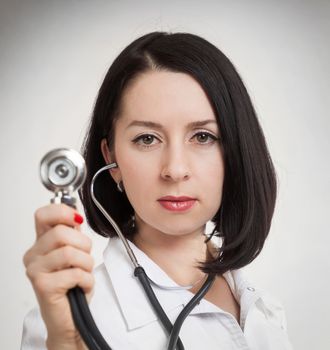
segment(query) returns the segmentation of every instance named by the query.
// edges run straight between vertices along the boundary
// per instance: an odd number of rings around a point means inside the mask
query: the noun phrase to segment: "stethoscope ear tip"
[[[113,168],[118,168],[118,164],[115,162],[108,164],[111,170]]]

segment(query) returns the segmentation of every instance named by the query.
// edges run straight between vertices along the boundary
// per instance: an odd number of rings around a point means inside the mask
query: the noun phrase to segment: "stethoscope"
[[[159,318],[161,323],[169,337],[167,350],[172,350],[176,349],[183,350],[184,347],[179,337],[179,333],[183,323],[186,318],[193,309],[205,295],[213,283],[215,278],[215,274],[209,274],[202,286],[180,313],[173,325],[167,316],[159,302],[151,286],[151,281],[138,261],[126,239],[116,223],[99,202],[95,196],[94,191],[94,185],[97,178],[104,171],[117,167],[117,163],[111,163],[98,170],[93,177],[90,188],[91,196],[94,203],[113,227],[121,240],[132,263],[134,268],[134,274],[140,282],[153,309]],[[51,203],[64,203],[72,207],[76,208],[76,199],[72,196],[72,192],[80,188],[85,180],[86,176],[86,168],[84,159],[79,153],[72,149],[60,148],[49,152],[42,158],[40,166],[40,174],[42,182],[46,188],[54,192],[55,196],[51,199]],[[73,319],[76,327],[85,343],[90,350],[112,350],[107,343],[100,332],[92,316],[83,290],[79,287],[68,290],[68,297]]]

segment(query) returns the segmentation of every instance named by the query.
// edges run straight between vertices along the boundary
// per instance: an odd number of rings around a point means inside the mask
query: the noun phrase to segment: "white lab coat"
[[[213,350],[292,350],[286,331],[286,323],[284,311],[282,305],[267,293],[256,288],[246,281],[241,270],[234,270],[223,274],[240,306],[240,323],[230,314],[204,299],[197,305],[186,319],[180,331],[180,337],[186,350],[198,350],[202,349]],[[97,325],[105,339],[113,350],[166,350],[168,338],[150,305],[139,282],[133,273],[133,266],[119,238],[111,238],[104,252],[104,262],[94,270],[95,282],[94,292],[90,305],[91,312]],[[152,285],[156,295],[172,323],[193,295],[189,290],[171,290],[167,288],[178,286],[171,278],[142,251],[136,247],[133,243],[129,242],[139,262],[149,277],[158,285]],[[45,343],[47,332],[40,314],[38,306],[29,312],[24,320],[21,350],[41,350],[46,349]]]

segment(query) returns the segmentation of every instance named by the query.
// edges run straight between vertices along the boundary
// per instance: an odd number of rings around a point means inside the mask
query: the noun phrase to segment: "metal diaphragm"
[[[47,153],[42,159],[40,165],[40,174],[41,180],[45,187],[51,191],[56,192],[73,192],[81,187],[86,177],[86,168],[84,158],[76,151],[72,149],[62,148],[58,148]]]

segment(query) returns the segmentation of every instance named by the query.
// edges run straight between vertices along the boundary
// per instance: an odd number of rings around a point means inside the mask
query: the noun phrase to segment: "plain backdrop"
[[[18,349],[20,345],[23,317],[37,303],[22,262],[22,256],[35,240],[33,216],[35,209],[48,203],[52,195],[40,183],[38,170],[40,158],[52,148],[71,147],[79,150],[100,84],[110,64],[123,48],[136,38],[150,31],[190,32],[202,36],[217,46],[230,58],[241,75],[250,93],[262,125],[279,178],[279,194],[270,235],[261,254],[245,271],[257,287],[266,289],[282,301],[286,310],[289,334],[295,349],[304,350],[310,349],[325,350],[330,348],[330,288],[329,175],[330,45],[330,1],[267,0],[209,1],[85,1],[63,0],[59,1],[1,0],[0,5],[0,82],[1,222],[1,296],[1,349]],[[101,253],[107,241],[84,227],[84,231],[95,240],[93,253],[98,264],[101,260]]]

